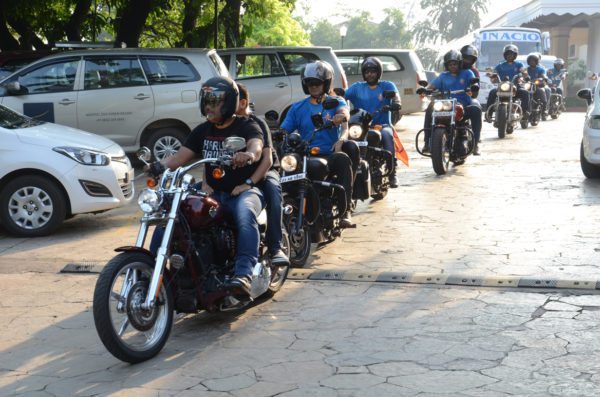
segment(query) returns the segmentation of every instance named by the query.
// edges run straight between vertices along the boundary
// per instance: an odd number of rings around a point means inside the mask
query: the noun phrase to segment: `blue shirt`
[[[448,71],[442,73],[435,78],[430,84],[436,89],[442,91],[446,91],[463,90],[470,86],[470,80],[476,77],[470,69],[460,69],[457,75],[453,75]],[[452,94],[451,96],[456,99],[465,106],[469,106],[473,99],[465,93],[460,94]]]
[[[558,85],[556,86],[560,85],[561,81],[562,81],[562,77],[566,71],[564,68],[559,70],[554,67],[552,69],[548,70],[547,74],[550,79],[552,80],[553,84]]]
[[[311,137],[315,128],[311,118],[312,114],[322,114],[324,121],[332,120],[336,113],[339,109],[348,108],[346,101],[342,98],[336,97],[339,103],[338,107],[328,110],[324,110],[322,104],[314,104],[310,102],[310,96],[303,100],[294,103],[288,112],[284,121],[280,127],[289,132],[298,131],[304,140],[309,140]],[[318,132],[309,147],[320,147],[320,154],[329,154],[333,152],[333,146],[338,140],[341,133],[341,125],[325,129]]]
[[[546,75],[546,71],[545,67],[539,65],[534,68],[530,66],[527,69],[528,74],[532,81],[533,80],[542,77]]]
[[[522,68],[524,68],[524,64],[519,61],[515,61],[511,64],[505,62],[498,64],[495,69],[499,76],[500,80],[504,80],[506,76],[511,82],[515,75],[519,74]]]
[[[392,91],[396,92],[399,98],[398,90],[394,83],[389,81],[379,81],[375,88],[370,88],[367,82],[357,82],[347,89],[345,96],[347,100],[351,101],[355,108],[359,108],[373,114],[385,105],[390,105],[392,100],[383,97],[383,91]],[[378,113],[373,120],[373,124],[387,125],[391,125],[391,111]]]

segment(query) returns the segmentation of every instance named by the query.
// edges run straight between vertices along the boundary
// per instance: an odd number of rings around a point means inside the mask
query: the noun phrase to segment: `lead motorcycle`
[[[372,121],[377,114],[392,111],[400,111],[400,104],[394,103],[391,105],[385,105],[372,114],[362,109],[353,109],[350,114],[349,127],[348,135],[350,139],[354,140],[360,148],[361,159],[366,160],[370,174],[370,187],[365,195],[366,197],[370,197],[374,200],[381,200],[386,196],[389,190],[389,178],[393,169],[394,154],[383,148],[381,133],[381,126],[372,125]],[[396,95],[396,91],[385,91],[382,96],[387,99],[393,99]],[[355,184],[355,192],[357,190],[358,184]]]
[[[99,276],[94,290],[93,309],[94,323],[100,339],[109,352],[122,361],[136,363],[147,360],[159,353],[168,339],[172,326],[174,313],[196,313],[202,310],[212,312],[239,309],[248,305],[252,300],[262,296],[272,296],[281,288],[287,277],[288,267],[273,266],[269,261],[264,242],[266,223],[265,210],[259,217],[261,240],[258,260],[252,272],[250,298],[244,298],[224,286],[234,274],[237,233],[230,216],[219,202],[197,189],[191,171],[205,164],[218,166],[212,174],[217,179],[228,172],[233,153],[246,147],[245,139],[231,136],[224,141],[224,155],[218,158],[207,158],[172,171],[166,169],[160,178],[149,179],[148,185],[157,187],[143,190],[137,202],[144,213],[135,245],[116,248],[118,255],[109,261]],[[165,228],[156,256],[144,247],[149,228],[154,225]],[[138,155],[147,165],[151,152],[145,147]],[[288,235],[284,233],[284,246]]]
[[[521,74],[516,74],[511,82],[508,77],[504,80],[498,82],[497,89],[497,95],[496,102],[487,107],[486,112],[486,120],[493,121],[494,125],[497,129],[499,138],[503,138],[508,134],[512,134],[517,124],[520,123],[522,129],[528,128],[528,119],[524,116],[520,101],[517,97],[517,88],[521,81]],[[487,73],[492,80],[499,80],[498,73]]]
[[[321,114],[314,114],[312,120],[315,128],[310,139],[304,141],[298,132],[292,132],[283,137],[281,164],[282,173],[281,180],[284,199],[284,223],[289,234],[290,248],[290,262],[293,267],[304,267],[313,248],[320,244],[326,244],[336,239],[341,233],[340,221],[348,206],[344,187],[328,179],[329,170],[327,160],[319,155],[319,147],[310,148],[310,144],[320,131],[331,128],[331,121],[324,121]],[[323,105],[325,109],[335,108],[339,104],[336,98],[325,99]]]
[[[430,154],[424,154],[420,148],[419,141],[420,134],[424,133],[424,129],[418,132],[416,136],[416,149],[419,154],[431,158],[434,171],[438,175],[446,174],[451,161],[455,165],[460,165],[464,163],[467,157],[473,153],[474,145],[474,135],[471,127],[470,120],[464,118],[464,106],[450,95],[466,93],[470,94],[470,90],[460,90],[448,91],[428,90],[424,88],[429,84],[425,81],[419,82],[422,87],[418,89],[417,93],[435,98],[432,105],[432,121],[430,143]],[[471,80],[471,85],[477,84],[479,80],[475,78]]]

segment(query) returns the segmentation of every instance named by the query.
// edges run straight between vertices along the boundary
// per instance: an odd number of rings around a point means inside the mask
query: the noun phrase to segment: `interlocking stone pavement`
[[[105,350],[95,332],[91,311],[95,274],[58,274],[66,263],[102,264],[114,255],[113,247],[134,242],[139,214],[133,206],[103,214],[79,216],[67,222],[55,235],[37,239],[17,239],[0,234],[0,396],[186,396],[229,397],[490,396],[595,396],[600,385],[600,344],[597,337],[600,325],[600,290],[495,288],[354,281],[289,280],[275,298],[240,312],[179,316],[167,345],[155,359],[134,366],[119,362]],[[417,158],[411,143],[422,116],[404,117],[400,134],[411,156],[411,168],[402,170],[402,185],[380,203],[360,204],[356,215],[357,229],[346,230],[339,240],[314,252],[309,271],[331,270],[349,274],[392,272],[434,274],[440,278],[461,273],[473,277],[548,277],[558,280],[597,280],[600,249],[597,239],[600,184],[582,178],[578,158],[583,113],[567,113],[534,129],[520,130],[500,142],[487,124],[480,158],[473,157],[444,177],[434,176],[428,159]]]

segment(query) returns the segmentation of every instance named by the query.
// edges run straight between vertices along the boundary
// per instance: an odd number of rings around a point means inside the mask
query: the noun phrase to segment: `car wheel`
[[[582,171],[584,175],[588,178],[592,179],[596,179],[600,178],[600,166],[589,163],[586,159],[584,155],[583,143],[582,141],[580,148],[580,162]]]
[[[66,215],[66,199],[61,189],[53,181],[38,175],[25,175],[10,181],[0,192],[0,222],[9,234],[26,237],[34,237],[48,235],[58,228],[64,220]]]
[[[157,130],[151,134],[147,141],[147,145],[150,149],[152,153],[152,158],[156,160],[161,160],[175,154],[182,146],[185,141],[187,134],[179,129],[170,127],[172,128],[162,128]]]

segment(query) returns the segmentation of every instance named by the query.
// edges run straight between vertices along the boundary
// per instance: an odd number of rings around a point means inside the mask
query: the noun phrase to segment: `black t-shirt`
[[[221,156],[223,152],[223,144],[226,137],[236,136],[245,138],[247,142],[251,139],[263,139],[263,135],[258,124],[252,120],[242,117],[236,117],[232,124],[223,129],[217,128],[214,124],[207,121],[196,127],[190,134],[183,145],[204,158],[212,158]],[[239,168],[233,169],[227,169],[223,178],[218,180],[213,178],[212,172],[215,167],[208,165],[206,167],[206,181],[214,190],[230,193],[237,186],[243,184],[246,179],[251,177],[257,167],[259,162],[254,162],[253,164]]]
[[[260,127],[263,134],[263,140],[265,149],[267,147],[271,148],[272,155],[272,159],[273,163],[271,169],[279,170],[280,165],[279,160],[275,149],[272,142],[272,138],[271,134],[270,129],[267,124],[264,120],[251,113],[248,117],[258,123]]]

